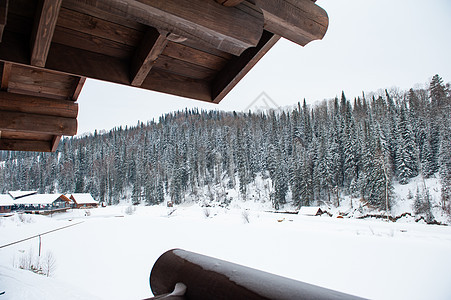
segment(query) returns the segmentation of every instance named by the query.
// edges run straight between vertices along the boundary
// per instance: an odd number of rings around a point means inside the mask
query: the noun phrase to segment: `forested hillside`
[[[350,195],[382,210],[391,206],[394,180],[404,185],[412,178],[420,175],[426,177],[441,176],[443,209],[448,209],[451,196],[451,99],[449,86],[436,74],[427,89],[379,93],[350,100],[345,95],[310,107],[304,102],[291,110],[251,113],[188,110],[165,114],[156,122],[141,123],[131,128],[116,128],[106,133],[62,140],[56,153],[0,152],[0,192],[5,193],[9,190],[38,190],[42,193],[57,192],[89,192],[98,200],[113,204],[127,198],[136,203],[157,204],[169,198],[179,204],[187,198],[225,202],[231,201],[226,190],[237,188],[240,199],[250,199],[249,191],[257,181],[269,182],[266,194],[276,209],[288,201],[298,206],[315,204],[321,201],[338,205],[342,196]],[[417,209],[427,207],[427,197],[422,197]]]

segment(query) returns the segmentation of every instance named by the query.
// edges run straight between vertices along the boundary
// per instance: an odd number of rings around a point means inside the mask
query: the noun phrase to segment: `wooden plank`
[[[86,80],[86,77],[80,77],[78,81],[76,81],[76,86],[75,84],[74,92],[72,94],[72,100],[76,101],[78,98],[80,94]]]
[[[210,69],[219,71],[227,64],[228,60],[222,57],[217,56],[180,44],[172,42],[168,42],[167,46],[162,54],[166,56],[187,62],[197,65],[205,67]]]
[[[140,86],[149,73],[153,65],[159,56],[163,51],[166,47],[168,41],[166,37],[169,33],[161,33],[154,28],[150,27],[147,32],[141,44],[138,48],[135,55],[132,60],[131,65],[131,74],[130,72],[131,84],[133,86]]]
[[[212,98],[214,103],[219,103],[233,88],[253,67],[279,39],[280,37],[269,32],[265,31],[257,47],[251,48],[247,50],[239,57],[232,61],[222,70],[218,74],[211,84],[212,88]]]
[[[57,24],[58,27],[69,28],[73,30],[78,31],[97,38],[101,38],[131,46],[136,46],[142,38],[144,32],[111,22],[92,16],[72,10],[61,8]]]
[[[40,141],[22,140],[0,139],[0,150],[15,151],[21,151],[44,152],[51,152],[52,150],[52,146],[50,142],[46,141]]]
[[[46,63],[48,53],[56,24],[62,0],[41,0],[38,5],[34,26],[31,38],[31,65],[40,67],[44,67]]]
[[[328,25],[328,15],[323,9],[310,0],[255,0],[256,6],[260,8],[263,12],[265,20],[265,30],[288,39],[302,46],[314,40],[322,39],[327,31]]]
[[[167,72],[169,72],[193,79],[199,79],[208,81],[212,79],[217,72],[217,71],[187,62],[172,58],[167,56],[162,55],[155,61],[154,67],[161,69]]]
[[[135,49],[135,47],[114,41],[99,37],[96,37],[85,33],[62,27],[56,26],[55,31],[52,42],[61,44],[97,53],[122,59],[130,59]]]
[[[46,67],[50,69],[78,76],[92,78],[117,83],[129,85],[129,69],[128,62],[120,59],[92,52],[74,48],[52,42]]]
[[[72,136],[76,134],[77,130],[77,119],[52,116],[34,114],[5,111],[0,111],[0,130],[21,131],[33,133],[32,132],[56,135],[65,135]]]
[[[216,0],[216,2],[223,5],[228,7],[235,6],[243,2],[245,0]]]
[[[64,0],[62,6],[63,7],[69,10],[75,11],[85,15],[90,16],[106,21],[113,23],[139,31],[144,33],[147,27],[147,26],[137,22],[131,19],[128,19],[124,17],[119,16],[109,11],[100,9],[92,5],[80,2],[79,0]]]
[[[9,83],[9,90],[28,94],[61,99],[71,99],[73,94],[73,87],[76,81],[78,83],[78,77],[67,75],[37,68],[18,65],[13,65]]]
[[[264,21],[262,13],[255,14],[250,14],[235,7],[226,7],[219,5],[213,1],[196,0],[86,0],[77,0],[76,2],[86,5],[90,5],[98,9],[121,16],[164,31],[170,32],[191,39],[197,40],[208,43],[218,49],[236,55],[241,54],[245,49],[257,45],[262,33]]]
[[[7,131],[3,131],[2,138],[14,140],[28,140],[41,141],[45,141],[49,142],[53,139],[53,135],[47,134],[35,133],[21,132]]]
[[[52,140],[51,147],[51,152],[55,152],[56,151],[60,141],[61,140],[61,136],[54,136]]]
[[[9,82],[11,73],[12,65],[11,63],[5,62],[4,62],[2,67],[2,71],[1,84],[0,89],[4,91],[8,89]]]
[[[2,40],[3,32],[5,27],[7,23],[7,19],[8,9],[9,0],[0,0],[0,43]]]
[[[66,100],[57,100],[39,97],[34,97],[26,95],[16,94],[0,91],[0,111],[11,111],[16,112],[54,116],[69,118],[77,118],[78,112],[78,104],[72,101]]]
[[[141,87],[147,89],[179,96],[191,98],[193,99],[211,102],[211,96],[210,87],[208,83],[202,80],[191,79],[176,74],[168,73],[154,67],[151,70],[148,76],[144,81]]]

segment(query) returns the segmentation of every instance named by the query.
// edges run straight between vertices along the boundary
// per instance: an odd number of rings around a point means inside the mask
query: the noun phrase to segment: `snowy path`
[[[37,232],[47,230],[83,220],[82,224],[42,237],[43,252],[50,249],[57,259],[57,269],[54,277],[49,279],[29,272],[12,268],[12,260],[22,252],[33,248],[37,254],[38,240],[32,240],[0,250],[0,290],[8,291],[1,299],[101,299],[142,299],[151,295],[148,282],[151,267],[158,257],[167,250],[174,248],[182,248],[284,276],[363,297],[375,299],[451,299],[451,280],[448,273],[451,268],[451,227],[404,223],[386,223],[381,221],[338,219],[326,217],[307,217],[295,215],[285,215],[251,211],[249,224],[245,223],[240,209],[227,210],[218,208],[210,208],[210,218],[205,218],[204,209],[197,206],[179,208],[169,218],[166,207],[139,207],[134,215],[124,215],[125,207],[96,208],[88,218],[79,210],[52,218],[33,216],[33,223],[21,223],[11,218],[2,220],[0,224],[0,244]]]

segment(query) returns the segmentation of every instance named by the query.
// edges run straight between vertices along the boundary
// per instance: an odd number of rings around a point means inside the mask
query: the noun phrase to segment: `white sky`
[[[100,130],[109,130],[116,126],[135,125],[140,121],[145,122],[171,111],[197,107],[205,109],[230,110],[243,111],[264,91],[279,106],[293,105],[305,98],[308,104],[341,95],[342,89],[349,100],[361,95],[362,91],[371,92],[383,88],[397,87],[407,89],[417,84],[426,84],[434,74],[438,74],[447,82],[451,81],[451,0],[318,0],[317,4],[325,9],[329,16],[329,27],[324,40],[311,42],[305,48],[285,40],[279,41],[230,93],[217,105],[139,89],[91,80],[87,80],[78,101],[79,105],[78,134]]]

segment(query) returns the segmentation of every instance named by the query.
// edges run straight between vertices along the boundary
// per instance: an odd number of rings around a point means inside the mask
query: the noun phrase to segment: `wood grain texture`
[[[94,36],[78,31],[62,27],[56,26],[55,31],[52,42],[65,45],[74,48],[78,48],[84,50],[109,56],[121,59],[130,59],[130,58],[135,50],[135,47],[110,40],[100,37]]]
[[[2,40],[3,32],[5,27],[7,23],[7,19],[8,9],[9,0],[0,0],[0,43]]]
[[[69,118],[77,118],[78,112],[78,104],[72,101],[66,100],[57,100],[46,98],[17,94],[1,91],[0,92],[0,111],[7,111],[54,116]]]
[[[158,58],[165,48],[168,42],[166,38],[167,33],[161,33],[154,28],[150,27],[149,28],[145,35],[132,60],[131,65],[131,72],[130,77],[132,86],[141,86],[145,78],[146,78],[155,62]]]
[[[86,77],[81,77],[75,82],[74,87],[74,89],[72,95],[72,100],[76,101],[78,98],[81,92],[85,82],[86,82]]]
[[[73,95],[73,87],[78,81],[78,77],[33,67],[29,67],[18,65],[13,65],[9,82],[9,91],[13,91],[27,94],[60,99],[71,99]]]
[[[151,70],[148,77],[146,78],[141,87],[143,88],[165,93],[199,100],[211,102],[211,95],[209,83],[205,81],[187,78],[176,74],[169,73],[154,67]]]
[[[76,134],[77,130],[77,119],[52,116],[34,114],[5,111],[0,111],[0,130],[19,131],[27,132],[34,133],[32,132],[56,135],[65,135],[72,136]]]
[[[1,84],[0,89],[4,91],[8,89],[9,81],[11,73],[12,65],[13,64],[5,62],[3,63],[2,64],[2,69]]]
[[[43,152],[52,152],[52,145],[51,142],[47,141],[38,141],[24,140],[4,139],[0,139],[0,150],[15,151],[20,151]],[[55,149],[53,152],[56,151],[56,147]]]
[[[45,65],[48,53],[52,39],[62,1],[63,0],[42,0],[39,1],[33,30],[31,38],[31,65],[40,67],[44,67]]]
[[[81,77],[86,77],[117,83],[128,85],[130,84],[129,77],[129,65],[127,61],[101,54],[75,48],[66,46],[61,44],[53,43],[50,49],[47,64],[47,68],[68,74],[70,74]]]
[[[50,152],[54,152],[56,151],[58,146],[61,139],[61,136],[54,136],[52,139]]]
[[[240,56],[229,62],[216,76],[211,85],[212,87],[212,99],[214,103],[219,103],[234,87],[253,67],[281,37],[265,31],[257,47],[250,48],[247,50]]]
[[[227,64],[228,60],[222,57],[211,54],[180,44],[172,42],[168,42],[167,46],[162,54],[166,56],[197,65],[214,70],[220,70]]]
[[[322,39],[327,31],[328,25],[328,15],[323,9],[310,0],[255,0],[256,6],[260,8],[263,12],[265,20],[265,29],[275,34],[283,37],[303,46],[314,40]]]
[[[94,7],[141,23],[150,26],[188,38],[208,43],[218,49],[236,55],[241,54],[244,50],[257,44],[262,34],[264,20],[262,14],[250,14],[235,7],[225,7],[213,1],[196,0],[102,0],[76,0],[83,5],[90,5]]]
[[[67,9],[63,7],[60,12],[59,17],[57,22],[57,26],[67,28],[97,37],[117,42],[117,43],[134,46],[139,43],[143,35],[142,31],[96,17],[85,13],[81,13],[76,11]]]

